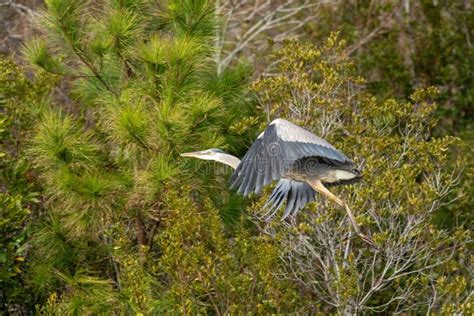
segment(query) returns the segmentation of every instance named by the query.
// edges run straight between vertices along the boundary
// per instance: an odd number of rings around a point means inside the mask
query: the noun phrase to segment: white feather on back
[[[271,125],[275,125],[277,134],[283,141],[296,142],[310,143],[315,144],[333,149],[336,149],[332,145],[323,139],[304,129],[290,122],[283,119],[276,119],[269,124]]]

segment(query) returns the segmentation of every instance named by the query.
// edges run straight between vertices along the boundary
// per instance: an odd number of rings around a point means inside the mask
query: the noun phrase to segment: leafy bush
[[[39,196],[40,189],[35,182],[36,175],[31,166],[25,151],[32,127],[31,123],[35,113],[47,97],[51,87],[42,77],[32,81],[23,74],[23,70],[4,57],[0,57],[0,199],[0,298],[1,304],[0,311],[15,313],[21,313],[32,307],[33,299],[30,292],[25,283],[25,271],[28,267],[29,253],[26,245],[28,237],[27,229],[30,219],[36,217],[41,208]]]
[[[372,249],[360,240],[352,237],[351,227],[346,220],[344,211],[320,199],[306,210],[290,225],[272,223],[267,229],[282,243],[284,265],[281,274],[289,280],[295,280],[313,301],[313,307],[305,306],[311,312],[334,312],[351,314],[373,312],[425,312],[440,311],[453,313],[472,313],[468,286],[470,270],[466,255],[471,233],[459,220],[449,231],[434,225],[433,220],[443,205],[466,199],[461,190],[460,181],[465,160],[460,139],[453,137],[434,138],[431,132],[437,121],[435,115],[437,90],[433,88],[419,89],[412,94],[409,102],[398,102],[393,99],[379,101],[364,88],[364,80],[356,76],[353,62],[345,56],[344,43],[333,34],[321,48],[289,41],[275,57],[277,64],[275,73],[254,83],[253,88],[258,94],[269,117],[286,117],[307,127],[326,138],[353,158],[362,171],[364,179],[361,183],[335,190],[347,199],[357,212],[356,219],[376,243],[377,250]],[[457,292],[452,292],[454,283],[458,285]],[[257,202],[256,210],[263,205]]]

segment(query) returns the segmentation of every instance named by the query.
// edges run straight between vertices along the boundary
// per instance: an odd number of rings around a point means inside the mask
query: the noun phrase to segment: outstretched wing
[[[263,217],[266,219],[272,218],[281,207],[286,199],[286,206],[285,211],[282,217],[282,220],[286,219],[289,215],[293,216],[308,203],[313,201],[315,198],[315,191],[306,183],[283,178],[281,178],[263,208],[264,213]]]
[[[351,163],[351,160],[323,139],[300,127],[283,119],[277,119],[272,122],[252,145],[243,158],[230,179],[231,184],[231,188],[237,188],[238,192],[246,196],[252,192],[258,193],[266,185],[281,178],[295,161],[302,158],[311,156],[320,157],[340,163]]]

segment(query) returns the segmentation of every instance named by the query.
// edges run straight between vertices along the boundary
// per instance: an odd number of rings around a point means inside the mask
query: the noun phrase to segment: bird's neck
[[[238,168],[237,167],[240,163],[240,159],[232,155],[225,153],[220,153],[212,157],[215,161],[225,164],[233,168],[234,169]]]

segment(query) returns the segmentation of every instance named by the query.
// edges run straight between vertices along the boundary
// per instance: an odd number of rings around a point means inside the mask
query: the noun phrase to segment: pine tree
[[[179,159],[180,152],[216,147],[240,153],[254,132],[252,110],[244,89],[249,76],[249,68],[242,64],[218,74],[213,56],[213,44],[217,21],[214,1],[164,1],[157,5],[150,1],[108,1],[98,4],[92,1],[48,0],[42,20],[45,35],[30,42],[24,49],[25,56],[38,70],[62,77],[66,85],[66,100],[53,102],[41,112],[31,151],[47,192],[47,212],[33,229],[32,240],[30,282],[41,298],[49,301],[40,310],[55,313],[154,312],[177,311],[183,312],[243,310],[264,300],[267,294],[249,300],[246,294],[249,290],[265,292],[266,283],[255,286],[260,258],[250,255],[263,246],[247,241],[251,237],[239,228],[241,199],[225,193],[226,179],[220,174],[213,174],[214,167],[199,162]],[[241,241],[232,246],[225,234],[232,234]],[[277,254],[271,250],[265,261],[277,260]],[[273,295],[287,295],[272,287]],[[276,308],[277,302],[259,308]],[[273,282],[267,271],[263,277]],[[250,271],[241,273],[246,265]]]

